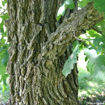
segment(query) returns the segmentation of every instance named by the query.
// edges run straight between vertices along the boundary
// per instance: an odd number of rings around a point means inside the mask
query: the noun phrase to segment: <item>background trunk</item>
[[[61,71],[66,60],[70,54],[71,50],[70,45],[67,49],[63,55],[59,57],[56,57],[56,59],[51,59],[45,56],[44,57],[40,56],[41,52],[46,42],[49,40],[51,33],[55,31],[57,27],[56,16],[57,11],[59,7],[63,2],[63,0],[16,0],[8,0],[8,5],[9,19],[7,23],[8,35],[8,41],[10,42],[11,46],[9,49],[9,56],[10,54],[7,70],[9,74],[10,78],[9,83],[10,81],[10,88],[11,94],[10,101],[10,105],[77,105],[78,103],[77,97],[78,93],[77,72],[77,68],[75,67],[71,74],[66,78],[63,76]]]

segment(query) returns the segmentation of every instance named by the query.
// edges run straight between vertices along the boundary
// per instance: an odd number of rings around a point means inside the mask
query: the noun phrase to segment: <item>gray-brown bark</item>
[[[7,70],[10,76],[10,86],[11,92],[10,105],[78,105],[78,101],[77,97],[78,93],[78,80],[77,71],[76,67],[73,69],[71,74],[66,78],[63,76],[61,72],[64,64],[66,60],[70,54],[71,50],[72,49],[68,48],[71,43],[75,40],[76,40],[73,36],[73,32],[77,36],[81,34],[82,30],[87,30],[89,29],[99,21],[103,18],[101,17],[93,7],[91,3],[86,7],[83,9],[72,14],[70,18],[66,18],[57,28],[56,23],[56,14],[59,7],[62,4],[63,0],[21,0],[17,1],[13,0],[8,0],[8,5],[9,19],[7,23],[8,35],[8,39],[11,45],[9,49],[9,56],[10,54]],[[66,50],[69,49],[69,51]]]

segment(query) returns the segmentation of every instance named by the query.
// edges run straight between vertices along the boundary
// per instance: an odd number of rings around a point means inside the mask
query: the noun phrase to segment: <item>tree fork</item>
[[[74,40],[77,40],[73,37],[73,33],[74,31],[76,36],[77,36],[81,34],[83,30],[87,30],[94,26],[98,21],[102,20],[102,16],[94,9],[92,3],[88,4],[89,5],[79,11],[72,13],[71,17],[68,18],[63,20],[62,24],[60,24],[57,28],[56,25],[56,14],[59,7],[63,2],[63,0],[37,0],[39,1],[31,0],[22,0],[18,1],[12,0],[8,0],[8,7],[9,19],[7,23],[8,37],[8,39],[11,45],[9,49],[9,59],[8,64],[7,71],[10,77],[9,83],[10,85],[10,90],[11,94],[10,101],[10,105],[78,105],[78,98],[77,100],[78,94],[78,75],[77,77],[78,72],[76,66],[75,66],[70,75],[66,78],[62,75],[62,69],[64,64],[71,52],[71,48],[68,54],[67,50],[68,46],[72,44]]]

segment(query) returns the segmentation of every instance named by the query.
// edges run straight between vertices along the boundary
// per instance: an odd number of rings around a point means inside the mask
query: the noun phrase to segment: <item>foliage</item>
[[[104,55],[97,55],[97,53],[96,52],[94,53],[95,50],[89,50],[89,49],[85,50],[85,54],[86,54],[86,56],[88,56],[88,63],[87,63],[87,69],[91,74],[94,75],[95,78],[97,76],[98,78],[101,78],[97,74],[102,73],[103,74],[103,76],[101,75],[101,77],[105,77],[105,75],[102,72],[104,72],[105,71],[105,56]],[[88,50],[88,51],[87,51]]]
[[[9,43],[7,41],[7,34],[5,24],[5,20],[9,19],[8,18],[8,15],[6,7],[7,0],[1,0],[0,3],[0,94],[1,92],[0,98],[0,100],[2,96],[2,99],[4,95],[5,97],[7,90],[8,92],[9,88],[7,82],[8,74],[6,72],[6,67],[8,59],[8,51],[7,50],[9,46]]]
[[[73,68],[74,68],[74,64],[78,63],[77,62],[77,58],[79,51],[79,45],[78,41],[77,41],[75,46],[73,50],[73,52],[64,65],[63,71],[62,72],[65,77],[69,74],[70,74]]]
[[[57,22],[63,15],[64,17],[65,12],[67,8],[72,9],[74,8],[74,4],[73,0],[65,0],[65,1],[61,7],[59,8],[56,19],[57,19]]]
[[[104,41],[105,37],[105,19],[99,23],[96,26],[95,25],[93,29],[87,31],[86,34],[84,34],[79,37],[81,41],[81,43],[78,43],[79,47],[79,48],[77,49],[82,50],[86,48],[88,49],[86,51],[85,49],[86,59],[88,62],[87,67],[88,71],[90,71],[92,75],[93,70],[94,71],[103,71],[105,68],[105,60],[104,62],[105,54],[105,39]],[[73,59],[78,57],[77,56],[75,53],[74,56],[76,56],[71,59],[71,58],[70,56],[64,66],[63,71],[64,72],[62,72],[64,76],[66,76],[71,73],[71,69],[72,70],[75,63],[76,63],[76,58],[75,60]],[[105,12],[103,5],[103,4],[105,1],[93,0],[80,0],[79,3],[80,8],[85,6],[88,2],[93,1],[94,3],[95,8],[99,10],[97,11],[100,11],[100,7],[101,9],[102,7],[101,12]],[[96,51],[96,54],[98,54],[96,58],[94,56],[91,52],[89,54],[89,50],[92,49]],[[98,2],[102,2],[100,3],[98,5]],[[74,51],[72,52],[74,53]],[[99,63],[100,62],[102,63]]]
[[[105,14],[105,8],[104,3],[105,5],[105,0],[93,0],[94,4],[94,7],[100,12],[104,12]]]
[[[84,53],[86,51],[82,50],[79,55],[78,60],[78,65],[77,63],[79,71],[79,72],[78,76],[79,75],[78,79],[79,85],[79,100],[81,104],[82,105],[87,105],[86,103],[94,101],[92,102],[96,103],[96,101],[103,103],[101,102],[103,102],[105,98],[104,93],[105,95],[105,88],[104,90],[105,84],[105,77],[104,75],[103,79],[101,79],[99,78],[103,76],[101,75],[99,75],[98,78],[94,78],[95,74],[94,76],[92,75],[91,75],[90,71],[88,71],[86,67],[88,62],[85,62],[85,58],[86,54],[85,56]],[[95,70],[94,72],[97,74],[98,74]],[[103,71],[103,74],[105,74],[105,71]]]
[[[88,2],[93,2],[94,3],[94,7],[100,12],[104,12],[105,14],[105,8],[104,3],[105,5],[105,0],[79,0],[79,7],[82,8],[87,5]]]
[[[87,3],[93,1],[91,0],[79,0],[78,2],[78,6],[81,8],[85,7],[87,4]]]
[[[99,12],[104,13],[105,13],[105,8],[104,3],[105,5],[105,0],[78,0],[78,7],[81,8],[85,7],[89,2],[93,2],[94,4],[94,6]],[[65,0],[65,1],[61,7],[59,9],[56,17],[57,21],[60,20],[61,17],[64,16],[65,12],[67,9],[68,8],[72,10],[74,7],[75,9],[74,1],[72,0]]]

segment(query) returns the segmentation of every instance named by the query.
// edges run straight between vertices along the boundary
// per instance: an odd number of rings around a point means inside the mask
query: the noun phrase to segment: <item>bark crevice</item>
[[[81,34],[83,29],[84,30],[88,30],[89,29],[99,21],[102,19],[102,16],[94,9],[92,4],[88,4],[88,6],[83,9],[79,11],[77,11],[71,14],[69,18],[64,19],[64,21],[57,28],[56,25],[56,14],[59,7],[63,2],[65,0],[37,0],[39,1],[31,0],[21,0],[17,1],[13,0],[8,0],[8,2],[9,20],[7,21],[8,37],[8,41],[9,41],[11,45],[9,49],[9,60],[7,70],[10,77],[9,81],[10,83],[11,98],[10,99],[10,105],[78,105],[77,95],[78,95],[78,76],[77,68],[75,67],[70,75],[66,78],[62,75],[62,69],[64,64],[68,57],[71,53],[71,47],[74,40],[76,40],[73,36],[75,31],[75,33],[76,37],[77,36]]]

